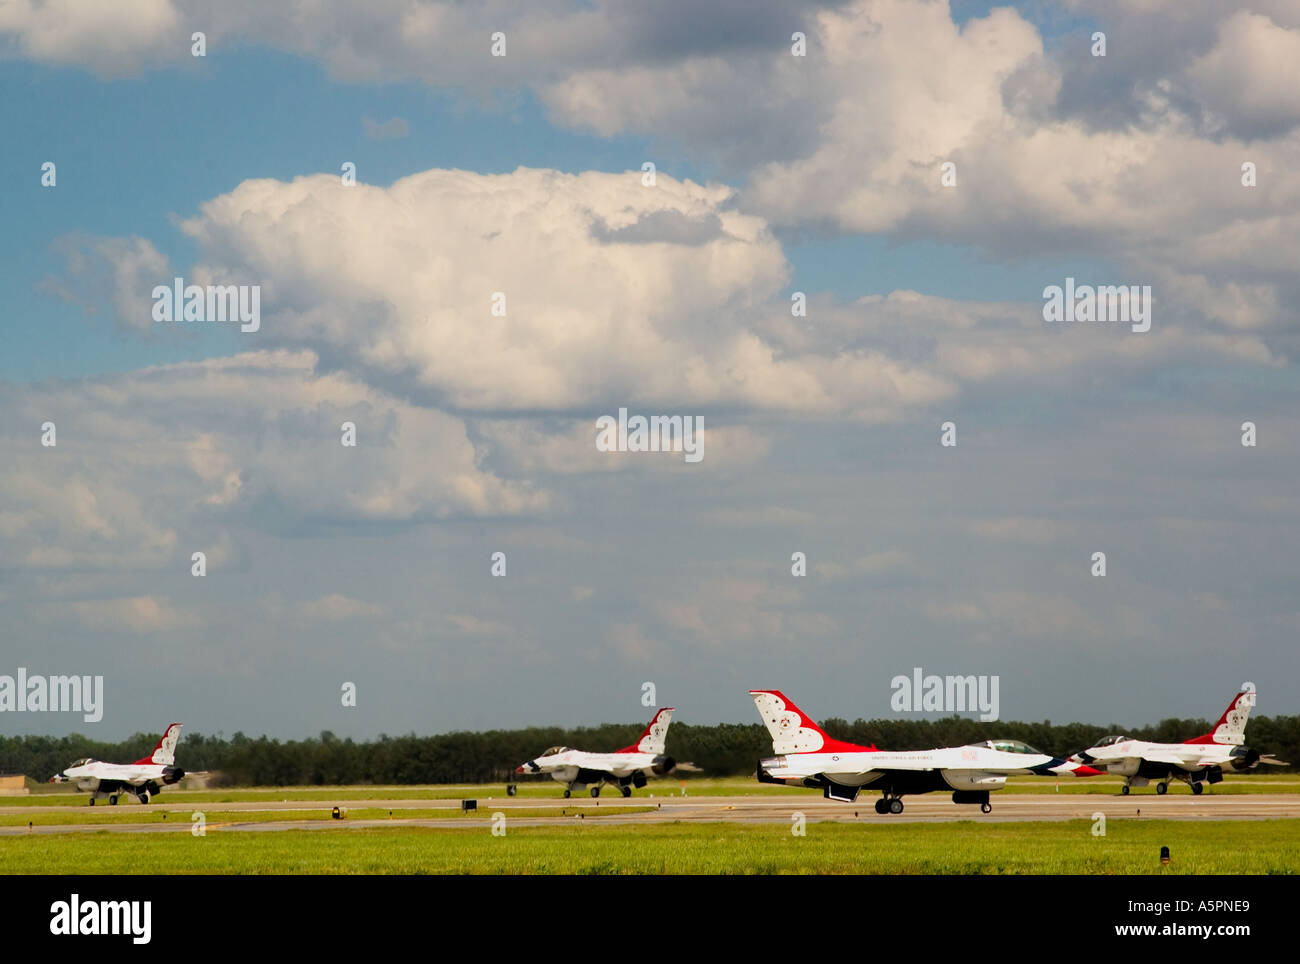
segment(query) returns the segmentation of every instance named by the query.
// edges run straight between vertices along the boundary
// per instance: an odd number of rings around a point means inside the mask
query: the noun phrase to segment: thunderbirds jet
[[[776,756],[758,763],[758,781],[822,789],[824,798],[852,803],[862,788],[879,789],[883,796],[874,803],[877,814],[903,812],[902,795],[951,790],[954,804],[979,804],[984,813],[990,812],[989,793],[1004,788],[1008,774],[1094,776],[1100,772],[1090,767],[1047,755],[1017,740],[990,740],[959,747],[917,751],[889,752],[834,740],[778,690],[754,690],[750,693],[771,736]]]
[[[1126,777],[1120,793],[1129,794],[1131,786],[1144,787],[1155,778],[1157,794],[1166,794],[1171,779],[1178,779],[1188,783],[1194,795],[1202,793],[1205,783],[1215,784],[1222,781],[1224,768],[1239,771],[1254,769],[1261,763],[1281,766],[1285,763],[1244,746],[1244,730],[1250,710],[1257,703],[1254,684],[1246,682],[1209,733],[1177,744],[1154,743],[1130,739],[1122,735],[1111,735],[1094,746],[1073,755],[1072,760],[1105,768],[1106,772]]]
[[[672,771],[677,764],[671,757],[664,755],[665,742],[673,711],[671,707],[659,710],[635,744],[611,753],[590,753],[561,746],[553,747],[517,768],[516,773],[548,773],[556,781],[565,784],[564,798],[570,797],[572,791],[590,785],[590,795],[598,798],[602,783],[617,786],[624,797],[630,797],[633,787],[642,788],[647,784],[647,774],[662,776]]]
[[[174,766],[174,756],[182,724],[173,722],[165,731],[150,755],[131,764],[113,764],[96,761],[90,758],[80,759],[52,778],[50,782],[74,783],[78,790],[90,791],[90,806],[99,798],[107,797],[111,805],[117,805],[120,793],[133,793],[142,804],[147,804],[152,796],[160,792],[163,785],[175,784],[185,776],[185,771]]]

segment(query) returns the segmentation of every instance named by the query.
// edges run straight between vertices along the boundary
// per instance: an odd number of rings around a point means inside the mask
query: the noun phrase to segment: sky
[[[1133,724],[1218,714],[1244,680],[1257,683],[1259,714],[1300,713],[1300,606],[1296,598],[1300,388],[1292,361],[1300,331],[1300,10],[1289,0],[1040,0],[1007,6],[954,0],[497,2],[132,0],[111,6],[17,0],[0,6],[0,408],[0,674],[103,675],[103,719],[58,712],[0,713],[2,731],[120,737],[180,719],[199,733],[353,736],[649,719],[645,684],[686,723],[757,722],[748,689],[781,688],[814,718],[892,717],[892,678],[913,673],[999,676],[1001,719]],[[179,276],[189,284],[258,286],[259,325],[155,320],[153,290]],[[620,410],[702,419],[704,454],[599,451],[597,419]],[[1045,290],[1075,283],[1149,288],[1150,326],[1044,320]]]

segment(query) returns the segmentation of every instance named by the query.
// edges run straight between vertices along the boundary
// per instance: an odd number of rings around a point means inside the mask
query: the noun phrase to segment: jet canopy
[[[570,749],[565,746],[553,746],[540,755],[540,757],[547,757],[566,752]]]
[[[72,763],[69,768],[73,768],[83,766],[95,762],[93,758],[87,757],[76,760]]]
[[[1002,752],[1041,755],[1048,755],[1039,750],[1021,741],[1015,740],[986,740],[973,743],[967,745],[975,747],[988,748]]]
[[[1098,742],[1095,746],[1108,746],[1125,741],[1128,739],[1125,735],[1119,734],[1115,734],[1106,737]]]

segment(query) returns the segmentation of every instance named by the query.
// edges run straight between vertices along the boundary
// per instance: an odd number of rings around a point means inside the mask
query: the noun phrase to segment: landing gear
[[[1165,795],[1168,791],[1168,782],[1161,782],[1156,784],[1156,793],[1159,795]]]
[[[94,806],[96,801],[96,800],[93,794],[90,798],[89,803],[90,806]]]
[[[600,786],[592,786],[590,789],[590,796],[593,798],[597,798],[600,794]]]
[[[150,801],[151,797],[150,792],[146,789],[144,789],[139,792],[138,797],[139,803],[147,805]]]
[[[903,812],[904,806],[900,798],[894,797],[888,804],[889,813],[897,815]]]
[[[567,799],[571,797],[571,790],[566,788],[563,793],[564,798]]]
[[[1194,795],[1199,795],[1203,792],[1204,788],[1203,783],[1199,782],[1195,782],[1191,784],[1191,790]]]
[[[631,787],[626,786],[622,786],[620,789],[623,797],[628,799],[631,795],[632,791]]]
[[[109,804],[112,806],[116,806],[118,803],[118,797],[115,793],[109,796]]]
[[[882,815],[888,813],[888,800],[882,798],[875,801],[875,809],[877,813]]]
[[[991,804],[987,802],[981,804],[981,811],[986,814],[990,813],[992,809]]]
[[[1122,786],[1121,791],[1122,795],[1130,795],[1130,787],[1127,783]]]

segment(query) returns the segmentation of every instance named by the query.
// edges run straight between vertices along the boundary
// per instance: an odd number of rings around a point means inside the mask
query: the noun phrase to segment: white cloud
[[[12,413],[0,443],[17,456],[0,467],[0,524],[6,535],[8,559],[31,569],[79,567],[189,570],[191,550],[208,550],[210,566],[229,558],[225,527],[232,519],[273,525],[318,521],[417,521],[459,516],[506,516],[543,510],[548,496],[532,487],[507,482],[479,468],[463,422],[453,416],[400,402],[340,374],[318,375],[311,353],[265,352],[154,368],[75,383],[0,386],[0,397]],[[49,419],[57,424],[57,447],[44,448],[29,429]],[[345,419],[357,423],[358,447],[342,447],[340,426]]]

